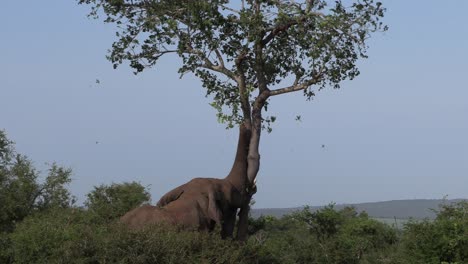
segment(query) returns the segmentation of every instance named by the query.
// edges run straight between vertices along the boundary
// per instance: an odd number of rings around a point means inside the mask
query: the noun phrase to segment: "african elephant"
[[[203,178],[195,178],[169,192],[160,199],[156,206],[147,205],[134,209],[123,216],[120,220],[133,228],[139,228],[149,224],[164,223],[178,226],[185,229],[190,229],[212,231],[216,224],[222,225],[222,237],[231,236],[235,221],[236,212],[241,203],[241,196],[239,191],[226,179]]]
[[[211,231],[218,223],[221,227],[221,236],[224,238],[232,236],[236,220],[236,215],[237,211],[243,204],[244,200],[248,195],[252,195],[252,190],[257,190],[247,181],[247,161],[248,143],[250,139],[250,132],[241,126],[235,161],[231,170],[227,177],[223,179],[209,178],[196,178],[174,189],[161,197],[156,206],[146,205],[132,210],[124,215],[120,220],[132,228],[140,228],[149,224],[164,223],[172,225],[176,225],[184,229],[190,229]]]

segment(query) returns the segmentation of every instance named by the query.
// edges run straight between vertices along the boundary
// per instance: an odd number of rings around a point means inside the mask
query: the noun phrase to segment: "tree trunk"
[[[248,236],[248,219],[250,211],[250,204],[252,196],[256,192],[255,179],[259,170],[260,165],[259,144],[261,128],[261,117],[259,121],[254,110],[253,115],[252,137],[251,135],[248,151],[248,154],[246,162],[247,164],[247,169],[245,193],[239,213],[239,217],[237,233],[237,239],[241,241],[245,241]]]
[[[261,112],[264,106],[264,105],[270,94],[270,90],[266,88],[257,98],[254,103],[252,111],[252,124],[251,129],[252,131],[248,148],[247,165],[247,179],[246,192],[241,209],[239,213],[239,219],[237,233],[237,239],[244,242],[248,236],[248,220],[250,209],[250,204],[253,194],[255,194],[257,189],[255,181],[257,175],[260,167],[260,159],[259,148],[262,124],[262,117]]]
[[[243,168],[242,173],[244,184],[241,191],[242,195],[242,202],[238,216],[239,220],[237,226],[237,239],[241,241],[246,241],[248,234],[248,220],[250,209],[251,198],[257,189],[255,182],[256,177],[260,167],[260,162],[259,147],[262,123],[262,118],[261,113],[266,101],[270,95],[270,91],[267,87],[267,83],[264,74],[263,67],[263,63],[260,59],[256,59],[257,76],[260,93],[251,107],[249,100],[249,93],[246,86],[245,72],[242,66],[242,60],[245,58],[244,53],[241,53],[235,63],[240,74],[236,80],[239,86],[239,90],[242,113],[245,121],[240,125],[240,137],[238,145],[238,154],[240,150],[242,130],[244,127],[249,134],[248,142],[244,141],[245,147],[242,148],[242,153],[245,154],[243,163],[238,162],[239,155],[236,155],[236,162],[238,166]],[[256,58],[262,58],[262,46],[260,41],[256,47]],[[234,165],[231,171],[234,172]],[[240,164],[245,166],[244,168]]]

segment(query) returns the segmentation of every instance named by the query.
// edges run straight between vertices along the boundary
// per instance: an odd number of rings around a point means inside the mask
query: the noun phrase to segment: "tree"
[[[13,231],[15,224],[34,212],[47,210],[53,208],[66,208],[74,203],[74,198],[65,186],[70,183],[72,170],[61,167],[54,163],[50,167],[47,175],[42,184],[38,180],[40,174],[34,167],[31,161],[25,156],[17,153],[14,147],[14,143],[8,139],[5,132],[0,129],[0,233]]]
[[[218,120],[226,124],[228,128],[241,127],[239,134],[247,134],[250,139],[244,147],[249,152],[243,163],[235,163],[233,169],[245,174],[244,203],[239,213],[238,238],[245,239],[250,200],[256,189],[255,179],[260,167],[259,143],[262,129],[271,130],[270,125],[276,117],[262,117],[262,111],[266,111],[270,100],[276,96],[301,91],[309,101],[317,91],[328,86],[339,88],[341,81],[355,78],[359,73],[356,63],[359,58],[366,58],[366,41],[373,32],[388,29],[381,21],[385,11],[381,3],[373,0],[355,0],[348,7],[342,1],[310,0],[301,1],[283,0],[245,0],[239,1],[217,0],[77,0],[79,4],[91,5],[90,15],[96,18],[103,14],[105,23],[113,23],[118,26],[117,37],[108,56],[114,67],[128,61],[136,74],[155,65],[162,56],[176,53],[182,60],[179,74],[193,73],[200,79],[207,95],[213,99],[212,105],[217,111]]]
[[[121,216],[130,210],[150,200],[150,195],[144,186],[136,182],[130,182],[132,183],[113,184],[109,186],[103,185],[94,188],[94,190],[87,194],[87,199],[85,203],[89,210],[94,212],[106,221],[111,220]]]

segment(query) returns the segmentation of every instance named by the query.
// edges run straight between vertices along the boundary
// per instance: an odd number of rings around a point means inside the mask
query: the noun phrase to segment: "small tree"
[[[4,131],[0,130],[0,233],[12,231],[16,223],[22,220],[27,216],[37,211],[42,211],[53,208],[67,208],[76,201],[65,186],[71,182],[71,169],[62,168],[54,163],[50,166],[48,173],[43,183],[40,183],[38,179],[40,175],[31,162],[26,156],[16,153],[13,142],[8,139]]]
[[[260,167],[259,147],[261,131],[265,128],[271,131],[270,124],[276,120],[275,116],[263,117],[262,111],[266,111],[270,98],[292,92],[301,92],[310,100],[316,91],[329,86],[339,89],[341,81],[355,78],[359,73],[356,63],[359,57],[366,58],[366,41],[372,32],[388,29],[380,22],[385,10],[380,3],[373,0],[356,0],[347,6],[341,1],[311,0],[296,1],[288,0],[243,0],[239,1],[215,0],[76,0],[81,4],[91,4],[91,16],[104,15],[106,23],[114,23],[118,26],[117,37],[108,57],[115,67],[127,60],[136,73],[155,65],[162,56],[176,53],[182,60],[179,74],[194,73],[201,81],[207,95],[213,98],[212,106],[217,110],[218,120],[231,128],[239,124],[241,133],[249,133],[250,140],[246,145],[248,155],[245,161],[247,183],[243,192],[244,201],[239,216],[238,237],[244,240],[247,233],[247,222],[250,200],[256,189],[254,181]]]
[[[106,221],[111,220],[121,216],[130,210],[141,205],[142,204],[150,201],[150,195],[146,188],[137,182],[130,182],[132,183],[113,184],[109,186],[105,185],[101,185],[94,188],[94,190],[87,194],[87,199],[85,203],[89,210],[94,212]]]

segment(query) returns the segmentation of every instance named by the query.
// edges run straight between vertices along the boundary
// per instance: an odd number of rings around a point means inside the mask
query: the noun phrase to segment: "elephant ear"
[[[218,206],[219,202],[219,198],[217,194],[213,192],[210,192],[208,196],[208,217],[212,220],[221,225],[222,223],[222,213]]]
[[[159,207],[163,207],[172,202],[176,200],[183,194],[184,190],[184,185],[182,185],[170,191],[161,197],[156,206]]]

